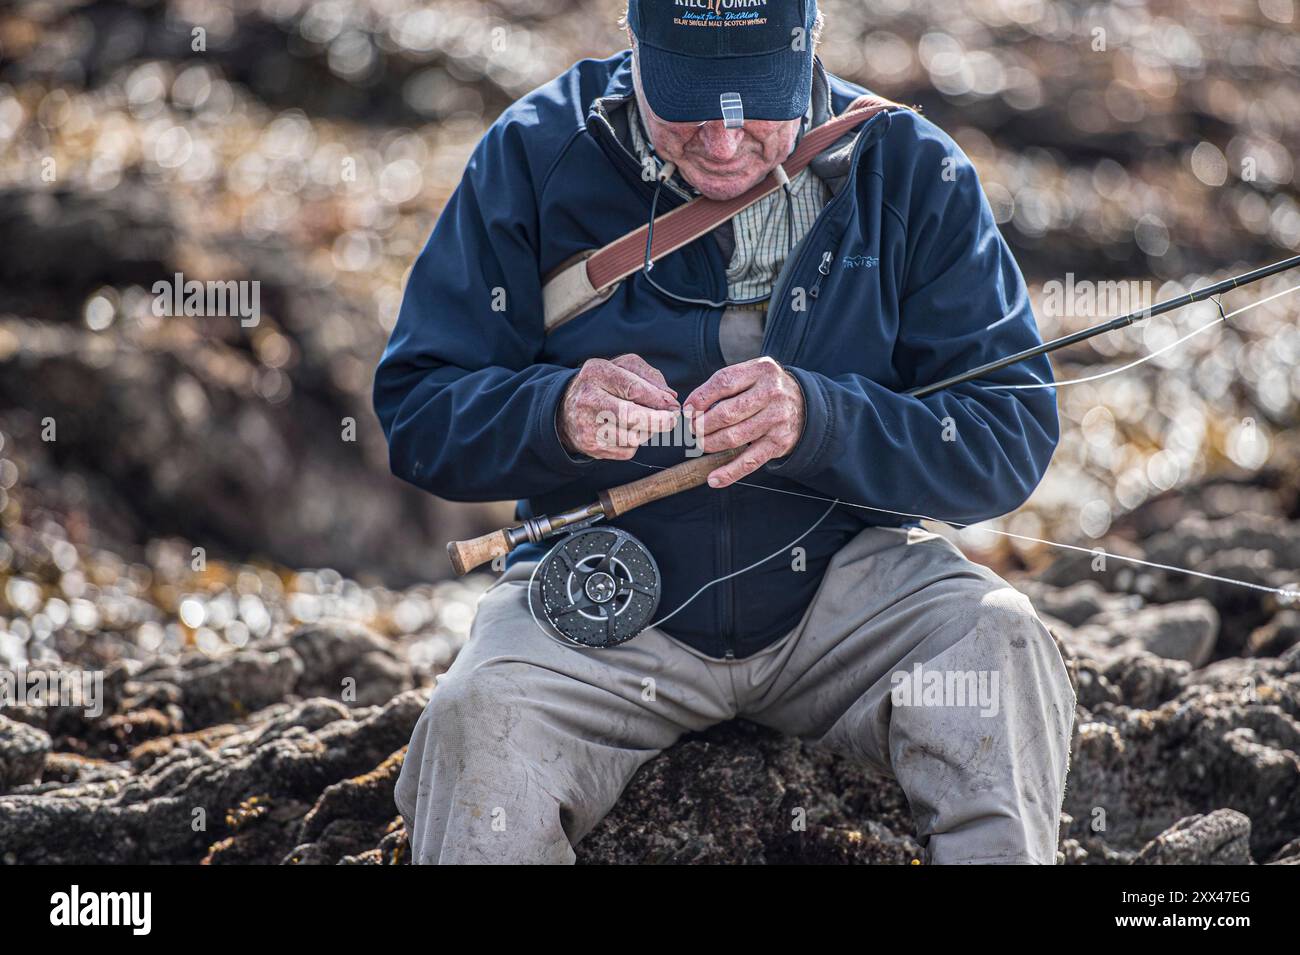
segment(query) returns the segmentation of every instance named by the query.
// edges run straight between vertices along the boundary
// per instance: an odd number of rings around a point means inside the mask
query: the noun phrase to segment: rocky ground
[[[395,590],[363,587],[337,574],[215,563],[195,573],[187,544],[173,539],[151,547],[142,564],[125,566],[113,554],[77,548],[54,522],[12,529],[1,552],[8,626],[0,662],[10,668],[102,670],[102,714],[71,706],[9,705],[0,716],[0,851],[5,862],[400,864],[407,861],[405,833],[391,801],[406,742],[438,672],[446,668],[465,639],[473,602],[489,577]],[[1068,554],[1035,576],[1016,579],[1056,633],[1077,685],[1079,702],[1060,850],[1067,864],[1300,863],[1300,611],[1263,592],[1162,572],[1137,572],[1115,559],[1096,573]],[[905,863],[919,856],[904,795],[893,781],[741,721],[683,741],[639,771],[615,810],[579,848],[582,862],[822,862]],[[1125,553],[1137,533],[1148,555],[1272,586],[1289,586],[1300,574],[1295,491],[1272,473],[1247,482],[1213,481],[1185,489],[1176,509],[1159,500],[1136,510],[1104,543],[1111,554]]]
[[[405,742],[436,677],[462,646],[484,578],[450,582],[442,544],[501,524],[509,508],[440,503],[392,479],[367,391],[410,265],[483,127],[511,100],[580,58],[618,49],[617,1],[511,0],[510,4],[368,0],[345,3],[40,0],[0,10],[0,545],[0,672],[102,672],[104,712],[40,704],[0,706],[0,862],[404,863],[407,852],[391,793]],[[1061,852],[1066,864],[1300,861],[1300,610],[1263,591],[1041,545],[1038,536],[1279,588],[1300,581],[1299,298],[1282,298],[1127,373],[1059,392],[1064,437],[1048,478],[1016,515],[956,539],[1023,587],[1055,631],[1078,682],[1079,706]],[[1300,154],[1300,47],[1291,3],[1145,2],[1098,8],[1063,2],[902,4],[894,0],[831,1],[823,57],[833,71],[912,104],[952,132],[976,163],[998,220],[1029,278],[1045,336],[1106,318],[1048,307],[1045,283],[1075,279],[1150,279],[1158,299],[1300,251],[1295,155]],[[742,723],[685,740],[641,771],[614,812],[579,848],[581,861],[906,862],[918,856],[905,799],[893,782]],[[261,283],[261,321],[160,319],[150,311],[151,284],[174,275]],[[1217,316],[1209,302],[1059,355],[1058,376],[1076,378],[1143,355]],[[1232,309],[1300,282],[1282,278],[1224,298]]]

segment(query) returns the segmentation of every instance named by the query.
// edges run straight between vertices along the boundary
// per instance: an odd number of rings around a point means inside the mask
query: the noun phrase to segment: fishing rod
[[[946,388],[969,381],[1028,359],[1054,351],[1174,310],[1212,298],[1217,295],[1252,284],[1263,279],[1300,266],[1300,255],[1298,255],[1215,284],[1099,324],[990,362],[954,376],[906,392],[908,396],[924,397]]]
[[[615,527],[593,527],[598,521],[609,521],[643,505],[704,484],[709,474],[737,457],[746,446],[698,456],[635,481],[602,491],[594,502],[552,515],[530,518],[470,540],[449,542],[446,552],[458,577],[507,554],[526,543],[538,543],[564,533],[568,537],[546,554],[534,575],[541,579],[542,610],[547,620],[566,638],[588,647],[612,646],[630,639],[650,624],[659,602],[660,574],[651,553],[633,535]],[[908,390],[905,395],[921,398],[1014,365],[1254,283],[1300,266],[1298,255],[992,361],[933,383]]]

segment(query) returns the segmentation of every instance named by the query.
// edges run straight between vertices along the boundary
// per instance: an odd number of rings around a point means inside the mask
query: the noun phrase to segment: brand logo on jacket
[[[872,269],[878,267],[879,263],[879,258],[875,256],[858,255],[856,256],[845,256],[842,260],[842,267],[847,270],[860,269]]]

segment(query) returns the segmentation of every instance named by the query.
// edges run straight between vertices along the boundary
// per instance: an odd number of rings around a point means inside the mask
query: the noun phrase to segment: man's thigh
[[[629,643],[606,649],[581,648],[552,635],[532,617],[527,600],[531,564],[512,567],[480,600],[468,642],[435,687],[414,732],[396,793],[398,805],[417,830],[456,824],[454,817],[467,798],[476,804],[467,827],[496,807],[514,807],[531,818],[557,811],[569,839],[576,842],[608,811],[636,769],[687,731],[702,729],[734,715],[730,694],[704,662],[657,631],[646,631]]]
[[[939,863],[1052,863],[1055,859],[1075,700],[1064,664],[1050,632],[1036,616],[1028,600],[990,570],[967,560],[952,544],[928,532],[874,531],[861,533],[838,554],[791,644],[766,700],[746,716],[865,761],[893,775],[906,793],[928,861]]]
[[[892,773],[888,723],[896,701],[921,706],[941,700],[959,703],[978,716],[1009,693],[1039,695],[1041,675],[1048,674],[1053,692],[1069,680],[1056,646],[1027,599],[990,569],[967,559],[950,541],[922,529],[869,528],[850,541],[835,557],[796,634],[782,650],[778,673],[744,716],[794,735],[825,743]],[[1055,700],[1046,703],[1049,717],[1068,726],[1073,718],[1073,704],[1051,713]],[[1020,655],[1033,661],[1028,669],[1020,665]],[[1036,706],[1033,718],[1045,716]]]
[[[557,637],[542,617],[536,598],[530,608],[528,598],[529,577],[533,564],[513,566],[480,600],[469,639],[448,672],[439,678],[437,690],[476,682],[534,709],[572,711],[562,722],[613,742],[648,743],[647,734],[671,743],[681,732],[701,729],[732,716],[729,687],[719,673],[656,629],[646,630],[630,642],[607,648],[586,648]]]

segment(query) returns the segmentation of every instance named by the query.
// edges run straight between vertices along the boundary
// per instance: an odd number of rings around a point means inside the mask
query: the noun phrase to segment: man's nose
[[[700,126],[696,136],[699,145],[706,157],[719,161],[726,161],[734,156],[744,138],[745,132],[743,128],[727,129],[722,120],[708,121]]]

